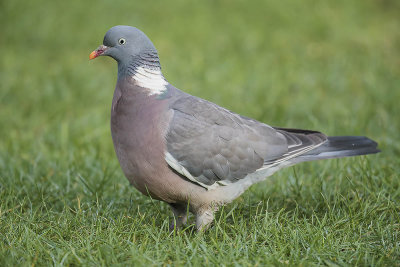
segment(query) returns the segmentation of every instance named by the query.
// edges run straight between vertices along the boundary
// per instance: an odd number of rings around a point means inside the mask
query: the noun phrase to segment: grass
[[[0,266],[24,266],[199,265],[254,265],[399,266],[400,258],[400,104],[400,39],[399,2],[394,0],[366,1],[206,1],[194,4],[183,1],[65,1],[61,2],[40,0],[27,2],[5,0],[0,3],[1,38],[0,79]],[[174,235],[167,230],[171,215],[166,205],[143,196],[128,184],[121,171],[113,150],[109,127],[109,110],[116,77],[116,64],[109,58],[88,62],[88,54],[100,44],[107,29],[116,24],[134,25],[146,32],[158,48],[165,76],[172,84],[190,93],[210,100],[241,114],[278,126],[321,130],[330,135],[366,135],[378,141],[383,152],[372,156],[305,163],[282,171],[246,192],[242,197],[218,212],[214,225],[208,232],[199,234],[186,230]]]

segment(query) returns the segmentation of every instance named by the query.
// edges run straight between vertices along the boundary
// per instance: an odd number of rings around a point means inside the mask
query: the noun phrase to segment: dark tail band
[[[376,142],[366,137],[360,136],[335,136],[331,137],[328,137],[328,139],[325,143],[318,147],[300,156],[293,159],[293,163],[316,160],[334,158],[348,157],[352,156],[372,154],[378,153],[381,151],[377,148],[378,144]]]

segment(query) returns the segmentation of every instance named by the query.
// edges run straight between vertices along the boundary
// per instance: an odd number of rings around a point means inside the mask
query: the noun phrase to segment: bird
[[[117,79],[111,106],[111,133],[115,151],[122,170],[131,185],[146,196],[168,203],[172,210],[173,219],[170,225],[171,230],[183,228],[187,223],[189,211],[195,215],[195,228],[199,231],[204,231],[213,223],[215,212],[222,206],[232,202],[254,184],[262,181],[279,170],[301,162],[379,153],[377,142],[363,136],[328,136],[319,131],[288,128],[273,127],[259,121],[240,115],[211,102],[184,92],[175,87],[167,81],[162,72],[158,53],[152,41],[138,28],[122,25],[112,27],[106,32],[102,44],[89,55],[89,59],[94,59],[100,56],[108,56],[117,61],[118,67]]]

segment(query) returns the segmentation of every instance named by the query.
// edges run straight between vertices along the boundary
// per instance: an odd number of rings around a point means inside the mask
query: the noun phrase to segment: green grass
[[[312,0],[296,1],[204,1],[195,4],[184,1],[85,1],[4,1],[0,2],[0,207],[0,266],[155,265],[284,265],[371,266],[375,265],[400,266],[400,37],[399,2],[395,0],[321,1]],[[88,62],[88,54],[100,44],[107,29],[118,24],[136,25],[151,37],[159,51],[164,74],[172,84],[190,93],[210,100],[241,114],[278,126],[321,130],[330,135],[366,135],[378,141],[383,152],[373,156],[305,163],[282,171],[246,192],[243,196],[217,213],[213,228],[199,235],[188,230],[172,234],[167,230],[171,215],[166,205],[143,196],[127,184],[112,148],[109,126],[109,111],[117,71],[115,61],[103,58]]]

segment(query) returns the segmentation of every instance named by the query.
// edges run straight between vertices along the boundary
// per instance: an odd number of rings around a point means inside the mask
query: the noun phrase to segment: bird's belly
[[[121,117],[113,118],[112,115],[111,124],[111,132],[115,151],[121,167],[126,177],[133,186],[144,195],[150,195],[152,198],[171,202],[172,195],[176,195],[175,176],[170,170],[164,158],[164,149],[165,145],[162,137],[157,131],[153,130],[143,131],[144,127],[134,123],[131,121],[121,121]]]

